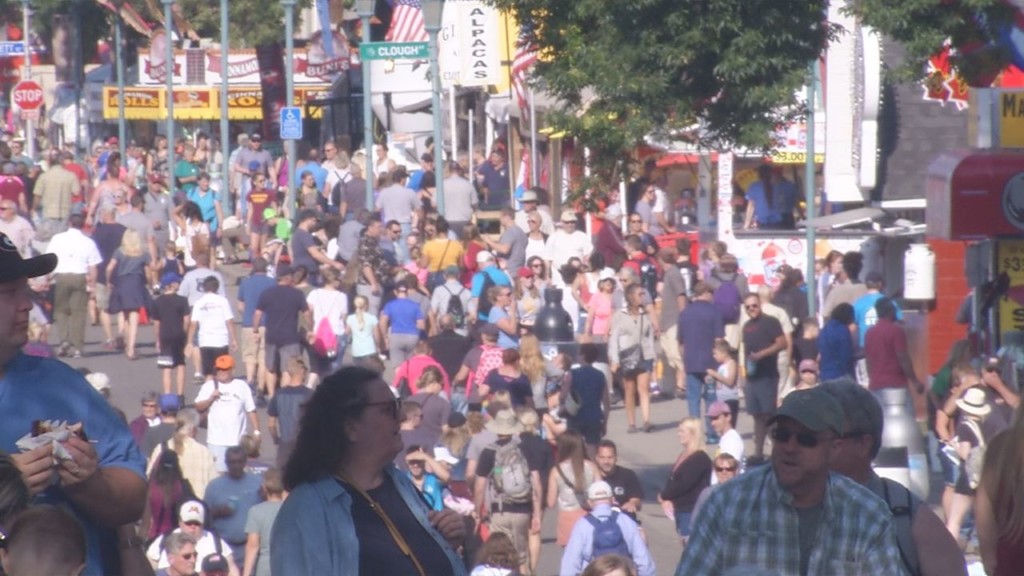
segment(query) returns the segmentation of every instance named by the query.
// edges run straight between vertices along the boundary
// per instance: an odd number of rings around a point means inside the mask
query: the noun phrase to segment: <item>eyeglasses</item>
[[[184,523],[187,526],[194,527],[198,527],[202,526],[202,523],[197,521],[189,521]]]
[[[745,309],[749,310],[753,310],[760,309],[760,305],[756,304],[753,304],[749,305],[745,305]]]
[[[372,406],[384,405],[389,407],[391,417],[397,419],[401,412],[402,404],[402,399],[398,397],[394,398],[396,399],[376,402],[371,402],[366,404],[367,407]]]
[[[802,432],[794,432],[788,429],[776,427],[771,431],[770,436],[773,441],[782,444],[788,443],[791,438],[795,436],[798,445],[807,448],[815,448],[821,440],[816,433],[804,431]]]
[[[817,372],[813,370],[807,369],[803,370],[802,369],[801,373],[808,373],[817,374]]]
[[[727,467],[723,467],[715,466],[715,471],[720,472],[734,472],[736,471],[736,467],[731,466]]]
[[[192,553],[180,554],[179,555],[182,559],[187,560],[192,560],[196,558],[197,554],[197,553],[193,552]]]
[[[642,223],[642,220],[640,219],[630,219],[629,222],[632,223]]]

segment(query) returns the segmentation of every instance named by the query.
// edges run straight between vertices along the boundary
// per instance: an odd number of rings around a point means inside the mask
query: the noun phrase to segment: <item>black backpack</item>
[[[446,314],[450,315],[453,319],[455,328],[460,329],[465,328],[467,324],[466,319],[466,312],[461,298],[464,288],[460,288],[459,292],[453,293],[446,285],[441,286],[449,293],[449,297],[446,308]]]
[[[657,293],[658,272],[654,262],[649,257],[639,264],[640,272],[640,283],[648,293],[652,301],[656,299]]]
[[[479,274],[483,274],[484,279],[481,291],[478,299],[477,308],[478,317],[482,317],[485,318],[489,316],[489,313],[493,305],[488,298],[488,292],[490,288],[497,285],[493,278],[491,276],[486,270],[482,270]]]

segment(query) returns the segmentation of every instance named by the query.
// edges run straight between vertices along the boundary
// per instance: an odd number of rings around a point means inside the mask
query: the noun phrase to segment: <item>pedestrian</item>
[[[70,512],[58,506],[40,504],[25,510],[6,526],[5,547],[0,557],[5,574],[44,574],[58,576],[73,576],[83,573],[86,566],[86,534]]]
[[[730,453],[722,452],[713,460],[714,470],[711,484],[702,490],[694,507],[691,520],[691,525],[696,520],[703,505],[712,491],[720,485],[733,479],[740,473],[740,462]]]
[[[864,355],[866,360],[869,384],[868,388],[879,396],[880,391],[888,388],[907,389],[907,405],[911,407],[910,386],[919,396],[925,392],[925,387],[917,377],[908,351],[906,335],[903,326],[896,322],[896,309],[891,300],[883,297],[876,302],[875,307],[878,319],[875,325],[867,331],[865,338]]]
[[[834,307],[841,303],[852,304],[867,293],[868,289],[865,284],[858,280],[863,267],[863,255],[858,251],[845,253],[841,259],[837,274],[823,302],[821,313],[824,318],[829,318]]]
[[[155,447],[160,445],[164,442],[173,438],[177,427],[177,415],[183,402],[176,394],[161,394],[156,401],[158,412],[157,423],[147,429],[138,443],[143,455],[148,459]]]
[[[830,574],[846,572],[877,575],[904,575],[895,538],[892,515],[882,500],[844,476],[829,471],[829,464],[836,455],[846,430],[841,406],[827,393],[817,388],[789,394],[771,420],[773,445],[771,466],[758,467],[716,488],[701,508],[701,514],[693,524],[691,537],[675,572],[677,576],[693,574],[722,574],[738,568],[767,570],[782,574]],[[810,545],[800,544],[801,517],[815,516],[815,538]],[[753,527],[761,534],[771,534],[772,538],[746,538],[741,535]]]
[[[182,278],[172,271],[163,275],[160,281],[163,293],[153,301],[150,312],[150,319],[154,324],[156,335],[157,366],[161,369],[162,388],[163,394],[171,394],[172,378],[175,382],[177,395],[184,397],[185,375],[185,353],[191,321],[191,310],[187,299],[177,294]]]
[[[558,461],[549,474],[547,492],[547,508],[558,509],[556,536],[557,544],[564,548],[568,542],[575,523],[586,514],[587,503],[586,498],[587,489],[596,481],[600,479],[600,474],[595,464],[587,459],[584,438],[577,432],[570,430],[557,437],[557,455]]]
[[[253,315],[252,329],[254,338],[260,337],[258,328],[266,318],[265,335],[265,363],[267,375],[267,396],[273,398],[279,381],[284,385],[287,378],[287,367],[291,358],[301,357],[303,339],[296,319],[300,319],[306,326],[313,326],[312,315],[304,293],[294,285],[293,271],[289,265],[278,266],[276,276],[277,284],[263,291],[258,298],[256,309]],[[312,339],[312,334],[307,338]]]
[[[487,322],[498,328],[498,345],[505,349],[513,349],[518,347],[518,341],[519,329],[517,313],[517,306],[513,299],[513,290],[511,286],[496,286],[489,287],[485,295],[491,305],[488,314]]]
[[[681,420],[677,430],[678,439],[683,449],[674,464],[662,490],[657,497],[667,516],[674,519],[677,534],[681,537],[685,548],[691,532],[691,524],[694,506],[701,491],[709,485],[712,471],[712,461],[705,451],[706,443],[702,419],[690,417]]]
[[[619,465],[617,459],[617,445],[611,439],[602,439],[597,448],[594,461],[600,472],[603,481],[609,484],[611,488],[615,506],[639,524],[637,514],[641,509],[644,496],[644,489],[635,471],[626,467]]]
[[[200,254],[206,254],[206,263],[209,264],[209,255],[212,244],[209,226],[202,218],[201,210],[195,202],[188,201],[177,206],[171,214],[180,232],[178,237],[182,244],[183,261],[186,269],[201,267],[196,257]]]
[[[644,289],[640,284],[632,284],[625,290],[627,309],[616,312],[612,319],[609,335],[608,355],[611,371],[622,375],[626,415],[628,424],[627,433],[633,433],[637,431],[635,412],[637,395],[639,400],[644,432],[650,432],[654,429],[650,421],[650,390],[649,385],[655,357],[654,332],[655,328],[643,305]]]
[[[55,282],[54,301],[54,311],[60,356],[81,357],[84,349],[86,311],[89,292],[95,289],[97,274],[97,267],[102,260],[95,242],[83,233],[84,219],[79,213],[69,216],[67,231],[57,233],[51,238],[46,253],[54,255],[57,263],[53,273]],[[16,252],[16,246],[4,235],[4,242]]]
[[[676,331],[677,343],[681,349],[681,359],[686,371],[685,383],[683,389],[686,395],[690,417],[701,418],[701,399],[704,398],[705,410],[717,399],[717,381],[711,386],[704,385],[712,371],[717,374],[721,361],[715,358],[716,343],[725,336],[724,319],[713,301],[714,290],[708,282],[696,282],[693,288],[693,300],[684,306],[676,319]],[[735,369],[730,384],[735,387]],[[726,349],[729,344],[724,343]]]
[[[306,300],[312,315],[313,334],[315,339],[310,357],[313,373],[318,379],[337,370],[342,364],[346,352],[345,337],[345,321],[349,314],[348,295],[340,290],[340,274],[335,268],[325,268],[322,275],[322,287],[313,289],[308,295]],[[332,339],[334,346],[330,346]]]
[[[493,254],[485,250],[477,253],[476,262],[479,271],[472,276],[471,289],[471,309],[476,309],[475,322],[489,322],[489,316],[493,302],[489,297],[489,290],[493,287],[511,287],[512,283],[508,276],[498,267]]]
[[[475,565],[469,576],[514,576],[519,575],[519,556],[511,538],[504,533],[496,532],[490,536],[476,553]]]
[[[366,299],[368,304],[367,310],[374,316],[379,313],[383,296],[386,290],[390,289],[391,275],[391,268],[380,245],[380,239],[382,231],[382,224],[379,216],[373,215],[367,217],[367,221],[353,261],[358,269],[356,293]]]
[[[260,490],[262,481],[260,477],[245,470],[247,458],[246,450],[240,446],[233,446],[227,449],[225,456],[227,471],[216,478],[208,485],[203,497],[209,511],[211,528],[227,542],[231,550],[231,558],[237,564],[244,562],[247,533],[245,529],[246,519],[252,507],[261,502],[262,498]]]
[[[146,280],[146,272],[151,263],[150,254],[143,249],[139,235],[133,230],[129,229],[123,234],[121,245],[111,258],[106,269],[106,276],[112,285],[109,312],[118,315],[119,333],[123,335],[125,356],[130,360],[134,360],[140,310],[149,307],[151,299]]]
[[[584,439],[591,454],[595,453],[598,444],[606,432],[611,405],[608,385],[604,374],[593,366],[600,352],[599,346],[594,344],[581,344],[580,349],[580,365],[567,371],[562,384],[562,403],[567,413],[568,429],[579,433]]]
[[[287,369],[290,376],[287,383],[270,399],[267,409],[268,419],[268,427],[273,441],[277,448],[276,466],[282,468],[294,450],[302,408],[309,400],[313,393],[311,389],[305,386],[306,365],[300,357],[293,357],[289,362]]]
[[[144,535],[147,542],[169,534],[179,525],[178,512],[184,502],[197,498],[194,491],[183,475],[176,452],[168,449],[162,451],[159,460],[154,467],[149,479],[147,494],[147,505],[141,523],[139,533]]]
[[[761,306],[761,298],[756,294],[749,294],[744,299],[744,308],[748,318],[742,329],[742,337],[745,354],[746,381],[745,394],[747,410],[754,420],[754,462],[764,462],[764,442],[767,431],[767,420],[775,413],[777,405],[779,376],[777,354],[786,348],[786,340],[780,322],[775,318],[762,313]]]
[[[227,471],[225,456],[227,449],[238,444],[241,438],[247,432],[260,437],[259,421],[250,389],[247,383],[233,377],[234,361],[230,355],[223,355],[215,359],[214,367],[216,371],[214,379],[205,382],[196,397],[195,406],[200,413],[207,413],[208,425],[207,444],[218,472]]]
[[[315,232],[319,230],[321,223],[319,213],[313,210],[307,209],[299,213],[291,240],[291,250],[292,266],[305,268],[312,285],[321,286],[321,268],[334,270],[339,273],[344,267],[341,263],[328,257],[325,252],[323,246]]]
[[[259,299],[263,292],[276,284],[275,280],[267,275],[269,263],[261,255],[252,260],[251,274],[239,282],[236,306],[241,315],[241,354],[245,372],[245,380],[256,388],[261,395],[266,395],[266,318],[262,316],[260,325],[254,327],[253,319]]]
[[[596,481],[586,490],[590,509],[574,526],[568,543],[562,556],[560,572],[561,576],[575,576],[581,573],[590,561],[611,554],[618,554],[631,559],[637,567],[637,575],[642,576],[654,576],[655,566],[642,533],[634,519],[613,508],[614,498],[612,488],[606,481]]]
[[[198,500],[189,500],[180,507],[178,516],[179,520],[178,526],[168,535],[156,538],[147,548],[146,555],[154,569],[164,570],[180,559],[195,561],[213,554],[231,556],[231,550],[227,543],[214,532],[206,529],[206,506]],[[190,553],[179,554],[175,559],[174,544],[183,541],[194,542],[194,550]],[[229,576],[239,576],[238,570],[230,563]],[[179,576],[193,576],[194,572],[182,571]]]
[[[346,319],[346,333],[351,342],[350,352],[353,362],[370,357],[377,357],[382,349],[382,338],[377,317],[369,311],[369,301],[365,296],[357,295],[353,301],[354,311]]]
[[[234,326],[234,317],[227,299],[218,294],[221,285],[216,277],[210,276],[203,281],[204,294],[192,307],[189,329],[186,339],[187,344],[185,354],[193,355],[192,341],[198,345],[202,378],[207,382],[212,380],[215,370],[214,362],[217,358],[234,352],[237,347],[237,339]]]
[[[862,485],[884,501],[893,514],[893,525],[902,563],[908,574],[961,576],[966,576],[965,558],[956,540],[945,528],[942,522],[929,506],[899,482],[878,476],[872,465],[882,445],[884,419],[882,407],[869,391],[851,380],[826,382],[820,388],[833,397],[842,408],[847,432],[837,455],[830,464],[832,470],[840,473]]]
[[[458,266],[449,266],[444,269],[444,278],[442,283],[434,288],[431,297],[428,317],[432,336],[436,336],[445,329],[441,325],[441,318],[448,315],[451,325],[450,329],[462,336],[468,335],[468,326],[471,320],[469,315],[471,292],[459,282],[460,272]]]
[[[282,482],[282,476],[279,469],[275,468],[264,473],[262,477],[261,490],[265,500],[257,504],[250,509],[246,519],[245,530],[247,534],[244,563],[242,573],[246,576],[271,576],[271,555],[270,548],[273,524],[286,496]]]
[[[137,445],[141,447],[144,436],[147,430],[152,427],[160,424],[161,420],[158,411],[158,403],[159,395],[153,391],[148,391],[142,396],[141,403],[141,414],[129,423],[129,428]]]
[[[818,340],[820,375],[821,381],[828,381],[846,378],[854,378],[854,339],[851,333],[855,325],[853,306],[844,302],[834,307],[828,321],[819,333]]]
[[[546,247],[547,253],[546,258],[550,270],[559,270],[574,257],[584,261],[588,259],[593,247],[590,236],[576,228],[578,221],[576,213],[569,211],[564,211],[560,218],[561,226],[547,238]]]
[[[39,495],[52,503],[68,506],[81,524],[86,534],[88,552],[85,572],[104,573],[110,570],[101,560],[100,539],[113,536],[107,527],[133,523],[141,516],[145,501],[144,461],[137,449],[128,427],[110,407],[105,399],[94,391],[81,373],[53,359],[26,356],[20,351],[27,341],[28,318],[32,305],[28,279],[51,273],[59,263],[53,254],[23,260],[10,238],[0,233],[0,318],[4,319],[0,325],[0,387],[12,398],[20,398],[19,403],[7,403],[0,412],[4,425],[0,440],[0,450],[10,453],[33,496]],[[87,432],[89,441],[73,433],[61,445],[72,458],[55,460],[52,442],[22,453],[15,443],[31,431],[33,422],[40,419],[79,423]],[[82,297],[83,328],[85,303]],[[81,216],[77,216],[77,225],[81,227]]]
[[[734,352],[724,339],[719,338],[715,340],[712,350],[713,359],[718,364],[717,368],[708,368],[706,373],[705,382],[715,386],[715,398],[725,403],[729,407],[731,427],[735,428],[739,411],[738,368]]]
[[[516,437],[522,429],[514,411],[502,408],[485,427],[497,437],[495,441],[480,452],[475,471],[474,503],[482,524],[486,524],[491,532],[503,533],[511,538],[519,557],[519,571],[525,574],[529,574],[529,532],[540,532],[542,515],[540,473],[547,447],[518,442]]]
[[[466,569],[453,548],[461,545],[465,533],[462,519],[453,511],[431,512],[407,477],[390,464],[403,447],[398,433],[401,403],[375,371],[349,365],[325,379],[317,389],[303,414],[296,448],[285,469],[284,484],[289,493],[278,514],[271,537],[271,573],[308,576],[331,574],[350,576],[367,573],[388,574],[439,574],[466,575]]]

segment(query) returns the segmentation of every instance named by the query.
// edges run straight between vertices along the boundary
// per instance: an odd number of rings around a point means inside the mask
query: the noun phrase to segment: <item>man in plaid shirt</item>
[[[892,517],[884,502],[862,486],[841,475],[829,472],[829,462],[844,440],[844,415],[838,402],[822,389],[811,389],[792,392],[768,422],[773,445],[771,466],[762,466],[714,489],[702,508],[675,576],[709,576],[755,572],[759,569],[783,576],[829,575],[900,576],[904,574],[895,538]]]

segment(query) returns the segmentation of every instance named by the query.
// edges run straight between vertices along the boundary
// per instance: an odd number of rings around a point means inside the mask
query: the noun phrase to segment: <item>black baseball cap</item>
[[[45,254],[27,259],[22,257],[13,241],[5,233],[0,233],[0,282],[9,282],[24,278],[33,278],[51,273],[56,267],[58,260],[55,254]]]

